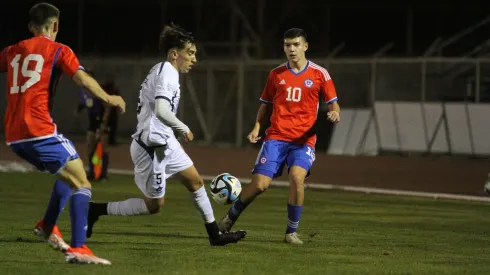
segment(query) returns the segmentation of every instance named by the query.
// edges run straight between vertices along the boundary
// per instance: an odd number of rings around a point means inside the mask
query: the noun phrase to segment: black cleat
[[[211,245],[212,246],[222,246],[226,245],[230,243],[236,243],[244,238],[245,238],[247,232],[242,230],[238,230],[240,231],[232,232],[222,233],[217,236],[219,237],[211,238],[210,236],[209,241]]]
[[[89,238],[91,237],[94,224],[98,221],[99,217],[99,215],[95,213],[94,208],[94,203],[90,201],[89,206],[88,219],[87,226],[86,237]]]

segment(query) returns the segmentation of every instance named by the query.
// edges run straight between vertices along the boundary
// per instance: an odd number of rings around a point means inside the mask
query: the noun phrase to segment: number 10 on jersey
[[[286,101],[288,101],[299,102],[301,99],[302,89],[298,87],[288,87],[287,90],[288,94],[287,95]]]

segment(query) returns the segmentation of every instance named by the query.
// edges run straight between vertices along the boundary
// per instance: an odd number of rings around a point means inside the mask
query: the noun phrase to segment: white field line
[[[422,192],[414,191],[399,190],[376,188],[349,186],[338,185],[319,183],[305,183],[305,189],[322,190],[336,190],[374,194],[376,194],[406,196],[421,197],[437,199],[441,199],[464,200],[469,201],[490,202],[490,197],[486,197],[465,195],[441,193]],[[113,169],[109,169],[110,173],[122,175],[133,175],[133,170]],[[281,187],[289,187],[289,182],[285,181],[275,180],[271,184],[272,186]],[[204,180],[212,180],[215,176],[205,175],[201,175]],[[252,180],[249,178],[240,178],[240,181],[247,183]]]
[[[393,195],[402,196],[422,197],[426,198],[439,199],[463,200],[467,201],[490,202],[490,197],[477,196],[454,194],[424,192],[400,190],[378,188],[374,188],[328,184],[320,183],[305,183],[305,189],[322,190],[335,190],[355,192],[371,194]],[[7,172],[11,171],[22,172],[30,172],[37,171],[31,166],[25,163],[14,162],[10,161],[0,161],[0,172]],[[133,170],[115,169],[109,169],[109,173],[121,175],[133,175]],[[274,180],[270,185],[277,187],[288,187],[289,183],[286,181]],[[212,180],[215,176],[205,175],[201,175],[204,180]],[[249,178],[240,178],[241,183],[247,183],[252,180]]]

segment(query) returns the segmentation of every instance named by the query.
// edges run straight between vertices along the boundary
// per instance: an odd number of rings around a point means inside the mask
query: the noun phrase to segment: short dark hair
[[[293,39],[299,37],[303,37],[306,42],[307,40],[307,36],[306,32],[302,29],[298,28],[294,28],[287,30],[284,34],[283,39]]]
[[[39,3],[35,5],[29,10],[30,24],[33,26],[38,27],[42,27],[49,23],[49,20],[53,18],[59,18],[60,14],[60,10],[53,5],[48,3]]]
[[[188,32],[174,23],[170,23],[169,25],[165,25],[160,35],[159,42],[159,47],[160,51],[166,54],[173,48],[184,49],[187,43],[196,44],[191,32]]]

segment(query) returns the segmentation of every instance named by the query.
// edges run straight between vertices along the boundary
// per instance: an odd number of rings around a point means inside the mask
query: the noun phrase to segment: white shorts
[[[158,147],[149,147],[142,143],[135,140],[132,141],[130,149],[131,158],[134,164],[134,179],[136,184],[146,197],[151,198],[161,198],[165,196],[166,180],[173,175],[182,171],[192,166],[193,162],[180,145],[180,144],[175,138],[168,141],[168,146]]]

